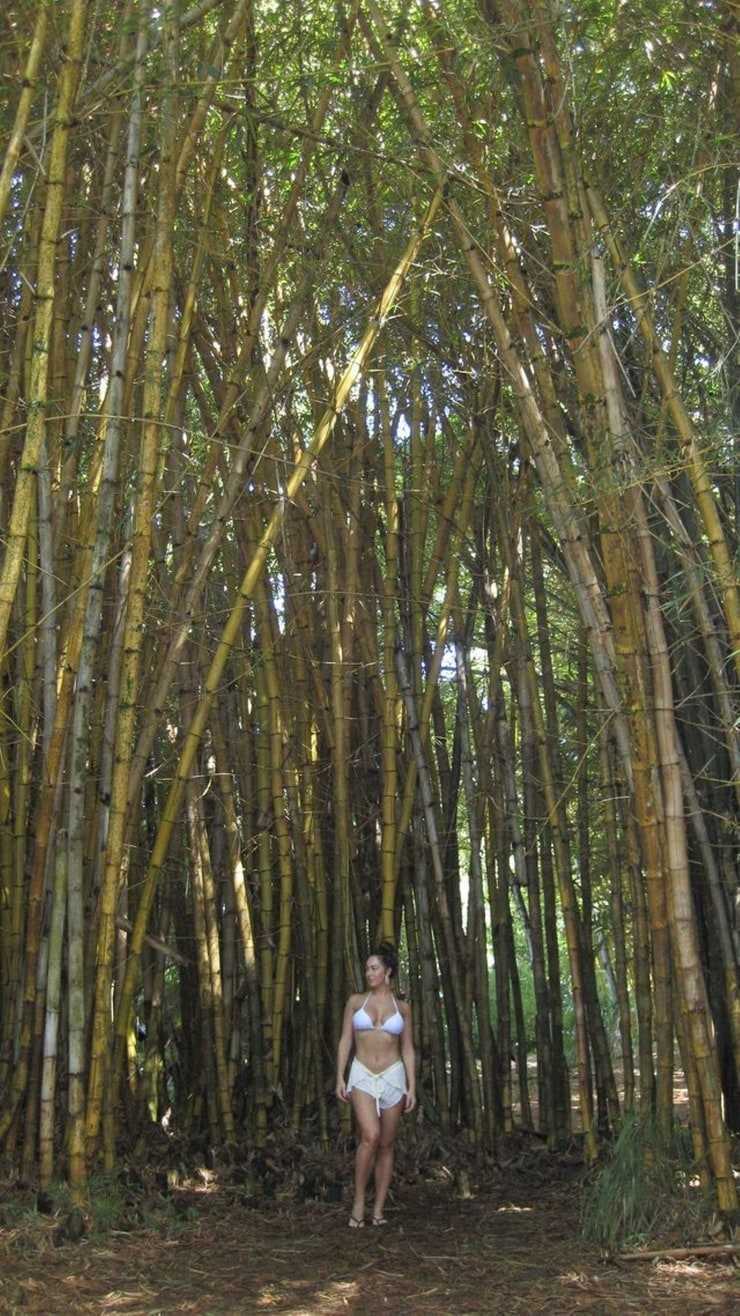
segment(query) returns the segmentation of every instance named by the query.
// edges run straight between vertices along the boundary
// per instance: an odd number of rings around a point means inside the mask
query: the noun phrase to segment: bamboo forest
[[[470,1234],[441,1243],[442,1222],[469,1209],[473,1235],[537,1173],[553,1210],[575,1210],[572,1247],[588,1249],[573,1197],[614,1214],[628,1145],[645,1172],[665,1163],[694,1205],[695,1235],[671,1240],[722,1254],[702,1278],[729,1305],[740,1165],[740,905],[736,868],[740,795],[740,587],[740,189],[740,4],[721,0],[6,0],[0,19],[0,1195],[0,1255],[29,1201],[40,1230],[77,1219],[87,1248],[99,1186],[160,1175],[163,1200],[196,1173],[243,1211],[243,1229],[337,1249],[354,1297],[317,1283],[309,1298],[196,1296],[191,1306],[11,1295],[6,1310],[513,1312],[514,1301],[480,1296],[488,1262]],[[421,1252],[467,1250],[468,1287],[447,1255],[407,1296],[384,1297],[346,1230],[357,1128],[335,1079],[347,999],[364,987],[367,959],[389,942],[399,955],[394,991],[417,1092],[401,1128],[384,1247],[398,1247],[405,1211]],[[667,1311],[656,1294],[641,1307],[592,1299],[588,1311]],[[413,1270],[407,1237],[389,1272]],[[288,1272],[320,1264],[296,1250]],[[581,1311],[576,1295],[550,1311]]]

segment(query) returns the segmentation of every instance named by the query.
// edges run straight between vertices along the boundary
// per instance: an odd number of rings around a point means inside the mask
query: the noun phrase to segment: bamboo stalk
[[[73,123],[73,111],[80,71],[87,7],[86,0],[70,0],[69,19],[63,63],[59,79],[47,178],[47,192],[40,234],[28,400],[28,420],[7,530],[6,545],[0,576],[0,653],[5,649],[11,609],[22,566],[27,531],[44,433],[48,400],[49,349],[53,324],[58,237],[65,201],[65,185],[69,139]]]
[[[26,129],[36,90],[36,86],[46,43],[49,13],[49,6],[43,2],[37,7],[34,29],[28,54],[21,81],[21,91],[16,109],[14,122],[6,148],[0,178],[0,227],[3,222],[10,197],[14,173],[20,158]]]

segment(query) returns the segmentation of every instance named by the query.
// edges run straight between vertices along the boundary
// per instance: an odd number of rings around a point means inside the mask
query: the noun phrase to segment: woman
[[[350,1229],[364,1226],[366,1186],[374,1164],[374,1203],[371,1220],[374,1226],[385,1225],[384,1207],[393,1169],[393,1146],[401,1115],[415,1109],[415,1065],[410,1006],[396,1000],[391,987],[398,963],[395,951],[389,943],[384,943],[367,960],[365,970],[368,993],[354,993],[347,1001],[338,1049],[336,1094],[340,1101],[351,1101],[359,1130],[359,1140],[355,1163],[354,1200],[349,1222]],[[353,1042],[355,1053],[347,1084],[343,1079]]]

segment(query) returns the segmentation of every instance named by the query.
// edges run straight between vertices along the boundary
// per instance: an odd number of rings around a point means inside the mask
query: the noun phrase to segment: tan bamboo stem
[[[395,456],[384,382],[381,375],[378,394],[383,445],[384,494],[386,519],[385,566],[382,578],[383,654],[383,681],[384,695],[382,729],[382,765],[383,777],[381,834],[382,936],[391,942],[395,941],[395,887],[396,853],[398,842],[396,813],[397,781],[398,711],[399,695],[395,667],[395,651],[397,639],[396,609],[397,605],[399,548],[399,512],[396,491]]]
[[[173,270],[174,181],[176,116],[175,93],[177,78],[177,14],[172,0],[165,0],[163,11],[167,79],[160,120],[160,148],[157,211],[150,277],[151,330],[145,360],[142,406],[143,421],[137,467],[137,491],[134,515],[132,554],[122,658],[106,858],[101,892],[93,1036],[87,1091],[85,1134],[89,1148],[95,1146],[100,1125],[107,1039],[109,1028],[109,997],[116,897],[122,868],[128,777],[133,747],[143,639],[143,626],[161,432],[161,371],[170,326],[170,298]]]
[[[720,1210],[731,1213],[737,1210],[737,1193],[731,1167],[730,1140],[724,1123],[715,1038],[710,1017],[698,944],[695,909],[691,889],[680,766],[680,756],[674,709],[670,662],[659,603],[660,589],[646,516],[638,504],[638,528],[648,608],[647,618],[655,685],[656,722],[665,807],[666,855],[672,948],[687,1010],[687,1040],[697,1069],[709,1155]]]
[[[624,1092],[624,1111],[629,1112],[634,1108],[634,1063],[626,952],[626,931],[622,885],[622,871],[618,841],[617,815],[615,799],[616,785],[612,771],[608,734],[605,727],[600,736],[599,755],[602,814],[604,824],[608,865],[616,977],[616,992],[618,1004]]]
[[[37,9],[33,34],[21,81],[21,91],[15,113],[14,122],[6,148],[0,178],[0,227],[2,227],[10,196],[14,174],[21,154],[27,124],[34,98],[41,62],[45,48],[49,14],[49,4],[41,3]]]
[[[40,233],[30,376],[28,392],[28,420],[7,530],[6,546],[0,577],[0,654],[5,648],[11,610],[22,565],[27,531],[45,427],[48,398],[49,351],[53,324],[58,237],[64,206],[68,147],[82,54],[87,7],[86,0],[71,0],[68,27],[58,91],[48,168],[46,201]]]

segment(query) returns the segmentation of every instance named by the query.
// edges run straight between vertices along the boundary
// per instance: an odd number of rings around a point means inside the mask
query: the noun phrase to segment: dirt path
[[[245,1313],[279,1313],[283,1316],[378,1316],[455,1316],[495,1313],[528,1316],[647,1316],[654,1313],[688,1316],[729,1316],[740,1309],[739,1273],[726,1263],[607,1264],[578,1237],[578,1172],[564,1168],[554,1177],[513,1172],[467,1201],[458,1199],[446,1182],[402,1187],[390,1210],[388,1227],[348,1231],[344,1207],[271,1201],[256,1211],[241,1204],[235,1193],[211,1184],[182,1195],[183,1220],[171,1222],[168,1232],[141,1228],[53,1248],[50,1221],[41,1242],[37,1226],[34,1243],[20,1231],[0,1230],[0,1312],[64,1316],[68,1313],[103,1313],[107,1316],[157,1316],[184,1312],[200,1316]]]

